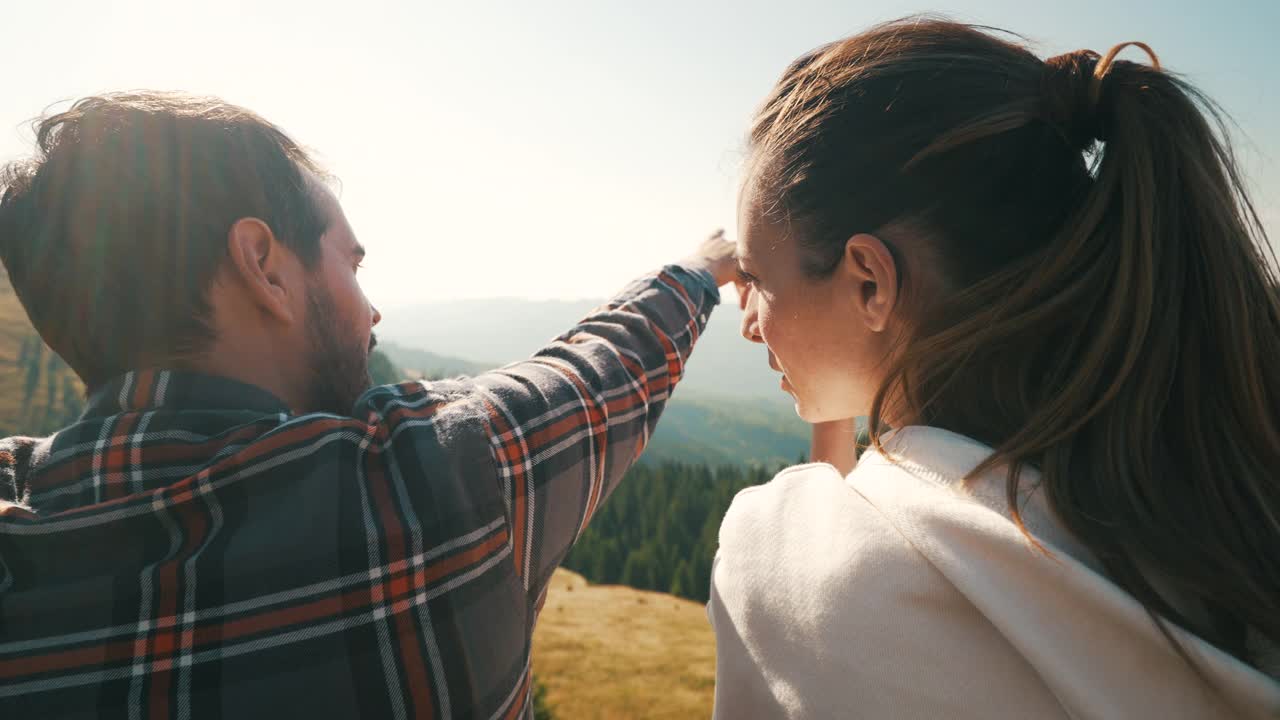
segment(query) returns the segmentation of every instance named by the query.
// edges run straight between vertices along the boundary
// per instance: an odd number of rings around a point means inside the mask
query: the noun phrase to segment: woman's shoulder
[[[720,531],[719,562],[734,573],[736,581],[750,583],[752,577],[785,578],[798,587],[811,583],[838,594],[845,583],[840,578],[848,578],[850,592],[858,589],[854,578],[869,573],[899,573],[924,562],[885,514],[858,489],[854,476],[894,471],[881,469],[856,470],[847,479],[829,464],[817,463],[786,468],[767,483],[738,492],[722,522]]]
[[[819,518],[838,517],[841,525],[848,525],[848,520],[857,516],[863,521],[857,528],[890,530],[887,525],[881,529],[877,523],[865,524],[881,514],[863,490],[881,484],[903,484],[909,488],[926,492],[947,492],[946,488],[922,478],[908,469],[895,464],[863,461],[846,478],[833,466],[826,463],[801,464],[783,469],[768,482],[742,490],[735,497],[722,525],[722,545],[725,527],[731,530],[739,523],[751,526],[751,535],[759,537],[758,528],[783,523],[797,523],[808,529],[809,533],[787,532],[787,537],[796,539],[819,530],[815,523]]]
[[[748,487],[738,492],[733,501],[732,506],[743,504],[766,504],[803,488],[811,490],[819,487],[832,492],[843,479],[835,467],[827,463],[816,462],[796,465],[782,469],[769,481],[759,485]]]
[[[722,524],[720,544],[724,547],[726,530],[732,532],[739,523],[757,529],[764,527],[772,528],[778,525],[798,520],[809,521],[815,513],[824,515],[836,511],[837,506],[846,504],[851,490],[834,466],[824,463],[811,463],[789,467],[780,471],[768,482],[741,490],[734,498]],[[758,531],[748,533],[758,538]],[[787,533],[788,537],[794,537],[794,533]]]
[[[886,692],[885,688],[901,687],[904,671],[920,677],[940,697],[963,697],[967,686],[956,680],[958,663],[993,644],[990,624],[911,542],[878,497],[864,494],[862,484],[888,485],[894,482],[917,486],[915,492],[944,494],[950,491],[892,467],[861,467],[845,478],[827,464],[788,468],[768,483],[739,493],[724,520],[713,573],[709,615],[717,635],[718,663],[717,712],[726,716],[761,714],[818,717],[861,715],[890,717],[935,695]],[[983,662],[1006,677],[1024,672],[1004,652],[983,653]]]
[[[960,598],[952,585],[920,548],[931,543],[919,534],[938,524],[981,528],[971,516],[977,512],[980,520],[995,513],[966,497],[949,479],[912,462],[915,452],[885,460],[876,452],[864,456],[852,473],[843,477],[833,466],[821,463],[786,468],[767,483],[743,490],[736,496],[722,521],[713,584],[726,603],[757,604],[792,618],[827,607],[843,608],[899,606],[906,597]]]

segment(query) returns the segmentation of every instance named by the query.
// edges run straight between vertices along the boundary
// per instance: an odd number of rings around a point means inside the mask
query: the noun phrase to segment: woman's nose
[[[749,341],[757,343],[763,343],[763,339],[759,332],[758,313],[754,302],[750,299],[748,299],[742,321],[741,330],[743,337]]]

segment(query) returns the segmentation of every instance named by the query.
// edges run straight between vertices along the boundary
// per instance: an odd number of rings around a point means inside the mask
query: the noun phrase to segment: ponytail
[[[1097,137],[1102,141],[1091,190],[1052,246],[1060,253],[1012,302],[1044,300],[1043,287],[1088,287],[1099,294],[1092,331],[1070,358],[1075,370],[1065,371],[1059,398],[1036,410],[1024,430],[1003,441],[993,462],[1037,461],[1045,475],[1050,502],[1067,526],[1100,557],[1109,575],[1152,610],[1187,627],[1248,661],[1251,635],[1280,643],[1280,340],[1280,298],[1266,234],[1247,195],[1228,145],[1225,123],[1213,104],[1181,79],[1161,70],[1154,52],[1142,43],[1125,43],[1102,56],[1074,53],[1070,64],[1093,68],[1087,78]],[[1114,60],[1127,45],[1137,45],[1151,57],[1152,66]]]

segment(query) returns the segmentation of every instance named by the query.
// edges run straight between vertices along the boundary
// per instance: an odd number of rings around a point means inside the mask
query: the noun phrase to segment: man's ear
[[[859,315],[873,332],[882,332],[887,329],[893,311],[898,301],[899,291],[897,267],[893,255],[880,239],[870,234],[856,234],[847,241],[844,256],[841,263],[841,271],[847,275],[855,288],[853,300]]]
[[[232,279],[247,293],[248,299],[269,315],[284,323],[292,323],[296,317],[290,301],[289,273],[286,272],[289,258],[267,224],[258,218],[241,218],[234,223],[228,233],[228,245],[229,269]]]

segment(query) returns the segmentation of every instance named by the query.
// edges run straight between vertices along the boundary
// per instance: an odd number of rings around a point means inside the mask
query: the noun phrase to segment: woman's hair
[[[1219,115],[1205,96],[1163,69],[1147,46],[1152,65],[1133,63],[1083,50],[1042,61],[1024,47],[971,26],[919,18],[897,21],[818,49],[794,62],[761,108],[751,131],[752,180],[774,202],[767,211],[801,247],[809,274],[821,278],[835,269],[852,234],[876,233],[897,260],[903,291],[904,337],[892,355],[872,409],[873,442],[878,446],[886,406],[913,423],[938,426],[985,441],[996,451],[979,470],[1008,466],[1008,500],[1017,522],[1020,470],[1038,467],[1052,509],[1114,579],[1152,612],[1186,627],[1243,660],[1256,663],[1245,640],[1250,631],[1280,643],[1280,298],[1263,228],[1246,194]]]

